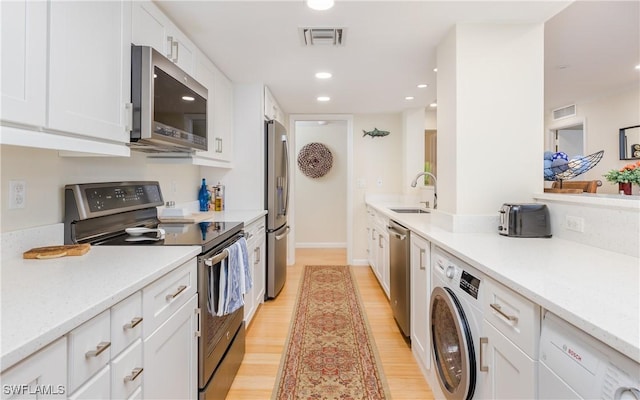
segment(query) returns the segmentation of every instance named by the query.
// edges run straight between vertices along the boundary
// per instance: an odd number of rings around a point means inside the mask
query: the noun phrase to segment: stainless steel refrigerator
[[[288,223],[289,193],[289,146],[286,129],[276,121],[265,121],[265,207],[268,211],[267,218],[267,267],[266,298],[275,298],[284,286],[286,279],[287,251],[287,236],[290,230]]]

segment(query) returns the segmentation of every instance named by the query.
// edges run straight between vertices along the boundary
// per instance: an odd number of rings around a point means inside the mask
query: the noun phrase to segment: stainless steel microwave
[[[130,146],[135,150],[154,153],[163,152],[193,152],[197,150],[207,150],[207,104],[208,90],[167,58],[149,46],[132,45],[131,93],[132,111],[132,129],[130,135]]]

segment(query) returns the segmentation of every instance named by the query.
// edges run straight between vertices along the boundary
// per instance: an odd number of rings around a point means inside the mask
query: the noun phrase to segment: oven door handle
[[[230,252],[226,249],[225,248],[222,252],[204,261],[207,266],[212,266],[217,264],[228,257]]]

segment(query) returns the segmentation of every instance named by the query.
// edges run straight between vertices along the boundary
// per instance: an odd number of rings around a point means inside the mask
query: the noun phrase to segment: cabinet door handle
[[[179,57],[179,42],[177,41],[173,41],[173,47],[175,47],[175,58],[173,59],[174,63],[178,63]],[[173,54],[173,49],[172,52]]]
[[[173,37],[171,36],[167,36],[167,45],[168,47],[166,57],[173,61],[174,57],[173,56],[173,49],[174,51],[173,42]]]
[[[126,103],[125,106],[125,131],[130,132],[133,130],[133,103]]]
[[[260,249],[261,248],[257,247],[255,248],[254,249],[254,265],[259,263],[260,261]]]
[[[488,366],[484,365],[484,346],[488,344],[488,337],[481,337],[480,340],[480,362],[479,360],[480,367],[480,371],[484,372],[488,372],[489,368]]]
[[[379,248],[383,248],[382,241],[382,235],[379,235],[378,240],[378,244]]]
[[[197,337],[201,337],[201,309],[199,308],[195,308],[195,310],[197,321],[197,329],[195,332],[195,336]]]
[[[131,321],[131,322],[126,324],[123,326],[123,330],[133,329],[143,321],[143,318],[141,317],[134,317]]]
[[[109,342],[102,342],[97,345],[95,350],[87,351],[89,352],[85,353],[85,358],[97,357],[98,356],[103,352],[110,347],[111,343]]]
[[[505,313],[505,312],[501,310],[501,306],[499,304],[491,303],[490,306],[493,309],[506,319],[514,323],[517,323],[518,319],[518,317],[509,315]]]
[[[143,372],[143,368],[141,367],[139,368],[135,368],[132,370],[130,375],[124,377],[124,381],[127,382],[133,381]]]
[[[424,249],[420,249],[419,257],[420,269],[421,270],[425,270],[426,268],[426,266],[424,264],[424,255],[426,254],[426,250]]]
[[[175,298],[187,288],[187,286],[186,285],[182,285],[178,287],[175,293],[166,295],[166,300],[169,301],[170,301]]]
[[[371,231],[372,233],[371,240],[375,240],[375,229],[372,229]]]

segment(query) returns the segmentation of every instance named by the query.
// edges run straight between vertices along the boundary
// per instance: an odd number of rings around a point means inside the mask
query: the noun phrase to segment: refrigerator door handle
[[[282,135],[281,139],[283,143],[285,158],[285,171],[284,184],[286,185],[284,202],[284,206],[283,215],[287,215],[288,211],[289,197],[289,162],[288,143],[286,135]]]
[[[280,240],[284,238],[288,235],[290,231],[290,227],[288,226],[287,226],[284,233],[280,235],[275,235],[275,239],[278,240]]]

